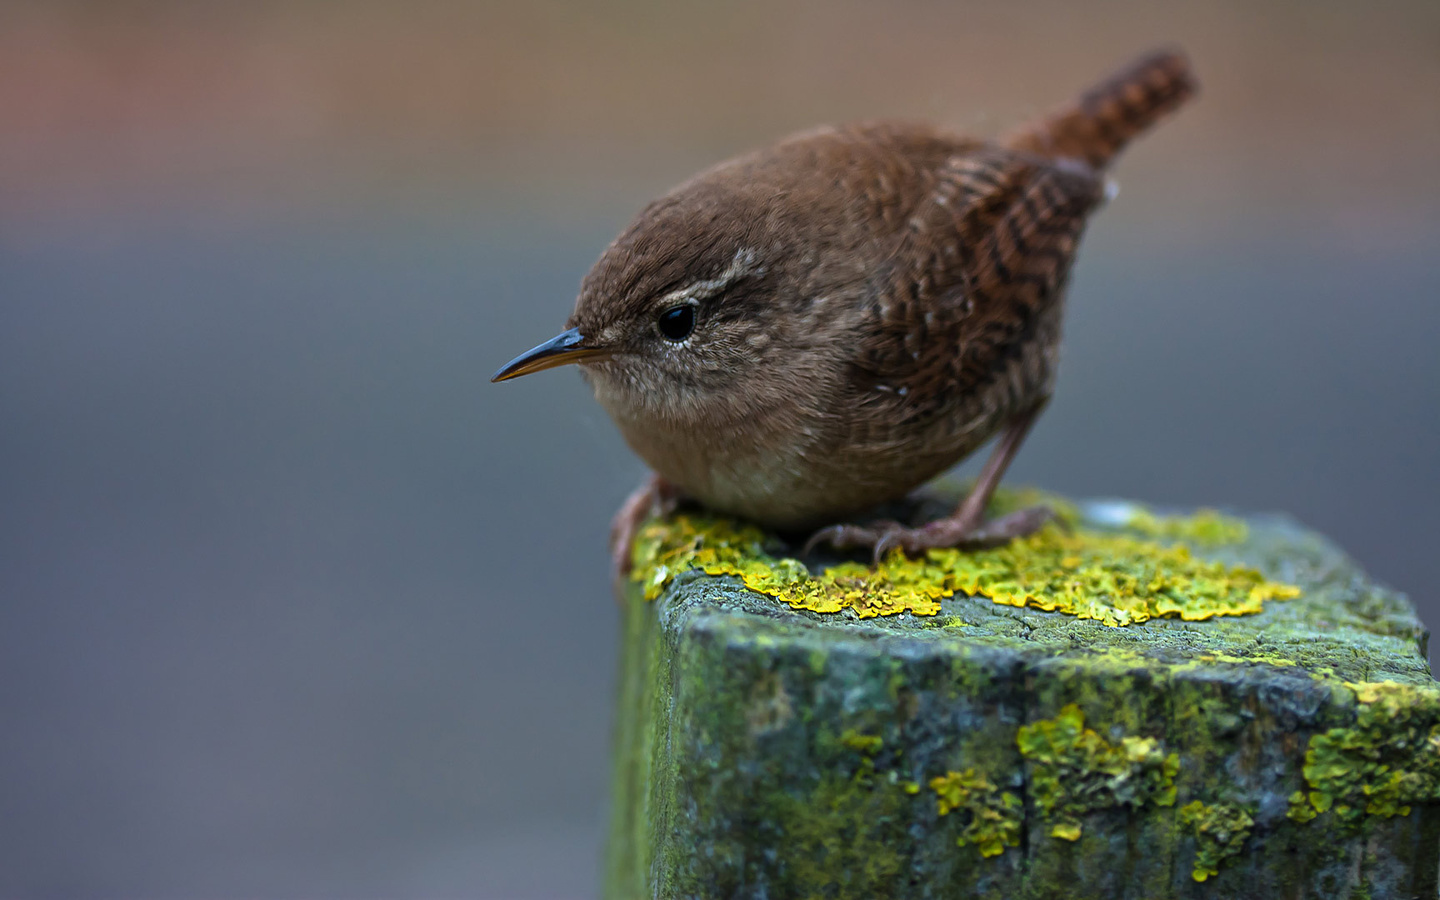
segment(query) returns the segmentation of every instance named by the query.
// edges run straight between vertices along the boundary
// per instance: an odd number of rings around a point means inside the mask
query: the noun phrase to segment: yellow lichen
[[[1358,829],[1367,816],[1386,818],[1410,815],[1412,804],[1440,802],[1440,691],[1430,686],[1420,687],[1392,682],[1346,683],[1357,699],[1356,720],[1352,726],[1332,728],[1311,737],[1307,748],[1303,773],[1308,790],[1292,793],[1288,818],[1303,823],[1329,812],[1344,829]]]
[[[1242,850],[1254,824],[1252,813],[1240,807],[1224,804],[1208,805],[1199,800],[1195,800],[1178,809],[1180,824],[1189,828],[1196,842],[1196,854],[1192,869],[1192,879],[1198,883],[1218,874],[1221,863]]]
[[[775,542],[758,528],[716,517],[685,514],[645,524],[633,549],[634,578],[652,600],[679,574],[690,569],[739,578],[747,587],[797,608],[824,614],[849,610],[860,619],[909,612],[926,617],[940,612],[940,601],[957,593],[987,597],[999,604],[1061,612],[1118,627],[1166,616],[1193,621],[1261,612],[1265,601],[1299,596],[1298,588],[1268,581],[1256,570],[1195,558],[1184,543],[1166,544],[1110,532],[1054,525],[1002,547],[980,551],[932,550],[912,560],[897,550],[876,566],[847,561],[812,575],[801,561],[766,552]],[[1146,530],[1174,535],[1243,536],[1243,523],[1206,512],[1189,525],[1173,517],[1163,519],[1147,513]],[[1032,498],[1018,491],[1001,496],[1000,509]],[[1078,519],[1072,508],[1060,507],[1062,521]]]
[[[883,746],[883,739],[878,735],[868,735],[860,733],[852,729],[848,729],[841,735],[841,743],[848,748],[869,756],[874,756]]]
[[[1218,545],[1240,543],[1246,540],[1249,531],[1244,521],[1227,516],[1211,509],[1201,509],[1189,516],[1172,516],[1158,515],[1142,507],[1136,509],[1124,523],[1124,527],[1147,537],[1186,541],[1204,545]]]
[[[1166,754],[1157,738],[1123,736],[1117,745],[1085,725],[1083,713],[1076,704],[1064,706],[1055,718],[1037,721],[1019,728],[1016,741],[1020,753],[1030,765],[1031,795],[1041,816],[1051,824],[1050,836],[1070,841],[1078,840],[1082,833],[1082,817],[1094,810],[1123,806],[1135,810],[1147,805],[1166,807],[1174,804],[1177,790],[1173,781],[1180,768],[1177,753]]]
[[[941,817],[958,810],[968,816],[957,842],[958,846],[974,845],[983,857],[992,857],[1003,853],[1006,847],[1019,846],[1023,820],[1023,803],[1014,794],[1001,790],[973,768],[961,772],[953,772],[931,779],[930,785],[937,795],[937,810]]]

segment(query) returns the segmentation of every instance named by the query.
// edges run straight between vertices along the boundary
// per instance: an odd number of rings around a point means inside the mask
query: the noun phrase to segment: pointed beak
[[[585,346],[585,338],[577,328],[572,328],[518,356],[502,367],[491,377],[492,384],[546,369],[577,362],[582,359],[609,354],[609,350]]]

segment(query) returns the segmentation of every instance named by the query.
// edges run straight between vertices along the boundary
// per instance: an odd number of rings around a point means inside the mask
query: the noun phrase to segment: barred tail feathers
[[[1161,50],[1147,55],[1126,66],[1087,91],[1075,102],[1009,135],[1003,142],[1013,148],[1053,158],[1071,158],[1083,160],[1096,170],[1105,168],[1130,141],[1188,100],[1198,88],[1188,60],[1178,50]]]

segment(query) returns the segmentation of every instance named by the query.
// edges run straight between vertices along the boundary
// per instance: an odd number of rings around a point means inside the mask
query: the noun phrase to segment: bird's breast
[[[744,517],[774,527],[787,527],[813,519],[818,494],[823,494],[827,480],[816,463],[818,436],[813,429],[787,426],[767,415],[721,427],[698,428],[616,415],[615,420],[628,444],[657,473],[683,489],[685,493],[713,510]]]

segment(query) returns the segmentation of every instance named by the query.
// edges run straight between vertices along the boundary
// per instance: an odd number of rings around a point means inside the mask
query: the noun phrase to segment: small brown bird
[[[682,496],[780,531],[815,531],[810,541],[887,551],[992,544],[1032,532],[1044,523],[1049,510],[1029,509],[989,522],[982,516],[987,502],[1054,388],[1066,281],[1087,216],[1106,198],[1105,170],[1125,144],[1191,96],[1195,84],[1184,56],[1169,50],[1142,57],[1049,116],[994,142],[955,136],[922,124],[883,122],[821,128],[715,166],[650,204],[609,247],[584,280],[566,331],[504,365],[493,382],[575,362],[633,449],[655,473],[623,506],[612,527],[612,551],[623,572],[635,530],[647,515]],[[913,529],[890,521],[861,528],[844,521],[881,502],[899,498],[967,456],[998,432],[1000,437],[973,489],[951,516]]]

